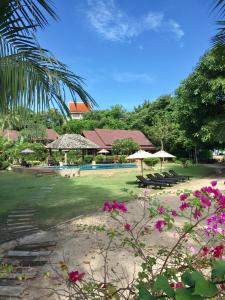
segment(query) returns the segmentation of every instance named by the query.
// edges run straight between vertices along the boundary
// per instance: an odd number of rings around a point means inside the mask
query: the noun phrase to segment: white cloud
[[[140,73],[124,72],[118,72],[113,74],[113,80],[118,81],[116,82],[127,83],[135,82],[144,83],[152,83],[153,81],[153,77],[148,74],[144,73]]]
[[[150,11],[144,15],[140,17],[132,18],[123,11],[118,8],[113,0],[87,0],[87,6],[85,9],[85,13],[87,17],[89,23],[92,28],[105,39],[113,42],[120,41],[125,41],[130,40],[140,35],[145,32],[150,31],[159,31],[164,32],[169,30],[173,35],[176,40],[180,40],[184,33],[180,26],[177,22],[173,20],[167,21],[164,16],[163,12],[154,12]]]
[[[169,30],[172,34],[173,33],[174,38],[179,41],[184,36],[184,32],[181,28],[180,24],[173,20],[170,20],[168,23],[168,32]]]

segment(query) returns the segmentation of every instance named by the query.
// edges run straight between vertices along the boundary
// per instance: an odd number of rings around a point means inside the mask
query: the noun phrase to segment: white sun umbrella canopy
[[[163,150],[161,150],[157,152],[152,155],[152,157],[160,158],[161,164],[161,170],[162,172],[162,168],[163,158],[174,158],[175,156]]]
[[[19,153],[24,154],[30,154],[35,152],[31,149],[27,148],[23,150]]]
[[[146,158],[150,158],[154,156],[150,153],[143,150],[140,150],[131,155],[126,158],[128,160],[133,160],[137,159],[141,160],[141,165],[142,177],[143,175],[143,160]]]
[[[108,154],[109,152],[109,151],[105,149],[100,149],[102,150],[98,151],[98,154]]]

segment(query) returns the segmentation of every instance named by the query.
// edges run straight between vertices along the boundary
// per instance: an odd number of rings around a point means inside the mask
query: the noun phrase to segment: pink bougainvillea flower
[[[204,246],[201,250],[201,255],[204,256],[208,255],[210,251],[210,249],[206,246]]]
[[[213,187],[217,185],[217,180],[213,180],[210,182]]]
[[[177,211],[176,210],[172,210],[171,213],[172,216],[175,217],[177,216]]]
[[[197,219],[198,220],[202,215],[201,211],[197,209],[196,208],[193,214],[194,219]]]
[[[106,201],[103,206],[103,211],[111,212],[116,210],[119,211],[123,212],[127,212],[127,208],[125,204],[126,203],[120,202],[119,202],[116,200],[115,200],[112,202]]]
[[[176,283],[172,283],[171,282],[170,287],[176,289],[182,287],[183,287],[183,283],[182,282],[178,282]]]
[[[83,277],[84,277],[85,273],[80,273],[77,271],[72,271],[68,273],[68,278],[70,282],[75,283],[78,281],[82,281]]]
[[[162,232],[163,229],[166,224],[166,221],[163,219],[156,221],[155,226],[154,224],[155,229],[156,229],[160,232]]]
[[[201,195],[201,192],[197,190],[195,192],[194,190],[193,196],[198,197],[202,196]]]
[[[183,202],[179,207],[181,211],[185,210],[186,209],[190,206],[190,204],[186,202]]]
[[[162,214],[167,210],[162,206],[157,209],[157,210],[159,214]]]
[[[207,208],[205,207],[210,207],[211,206],[211,202],[209,198],[204,195],[201,195],[200,198],[201,203],[202,207]]]
[[[213,256],[216,258],[221,258],[224,250],[224,246],[225,245],[221,244],[215,247],[214,248],[212,251]]]
[[[130,231],[131,229],[131,224],[129,224],[127,223],[123,225],[125,230]]]
[[[188,194],[184,193],[182,195],[181,193],[179,197],[181,201],[185,201],[188,197]]]

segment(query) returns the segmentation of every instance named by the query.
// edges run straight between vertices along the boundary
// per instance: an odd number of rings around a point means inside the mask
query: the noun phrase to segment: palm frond
[[[216,22],[216,23],[218,26],[218,31],[216,35],[212,38],[212,41],[214,46],[220,44],[225,44],[225,8],[225,0],[216,0],[215,3],[215,7],[214,5],[213,11],[216,11],[219,17],[223,19]]]

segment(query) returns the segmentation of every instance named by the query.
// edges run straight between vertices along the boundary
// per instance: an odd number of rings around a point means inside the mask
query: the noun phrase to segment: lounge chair
[[[164,178],[170,179],[174,179],[181,182],[186,181],[184,180],[188,179],[182,176],[175,176],[167,172],[162,172],[162,174],[166,177]]]
[[[167,181],[173,183],[177,183],[178,180],[175,178],[166,178],[162,175],[158,173],[154,173],[155,178],[157,178],[159,180]]]
[[[183,177],[188,179],[189,181],[191,177],[192,177],[194,176],[186,175],[181,175],[177,173],[173,170],[169,170],[170,173],[175,176],[179,177]]]
[[[149,174],[145,175],[149,178],[147,179],[154,181],[164,183],[169,185],[170,186],[175,182],[173,181],[168,179],[164,179],[166,180],[157,177],[151,174]]]
[[[169,186],[169,184],[158,181],[149,180],[145,178],[142,176],[136,176],[138,180],[138,183],[140,187],[146,187],[151,185],[152,186],[162,188],[160,187],[165,187]]]

